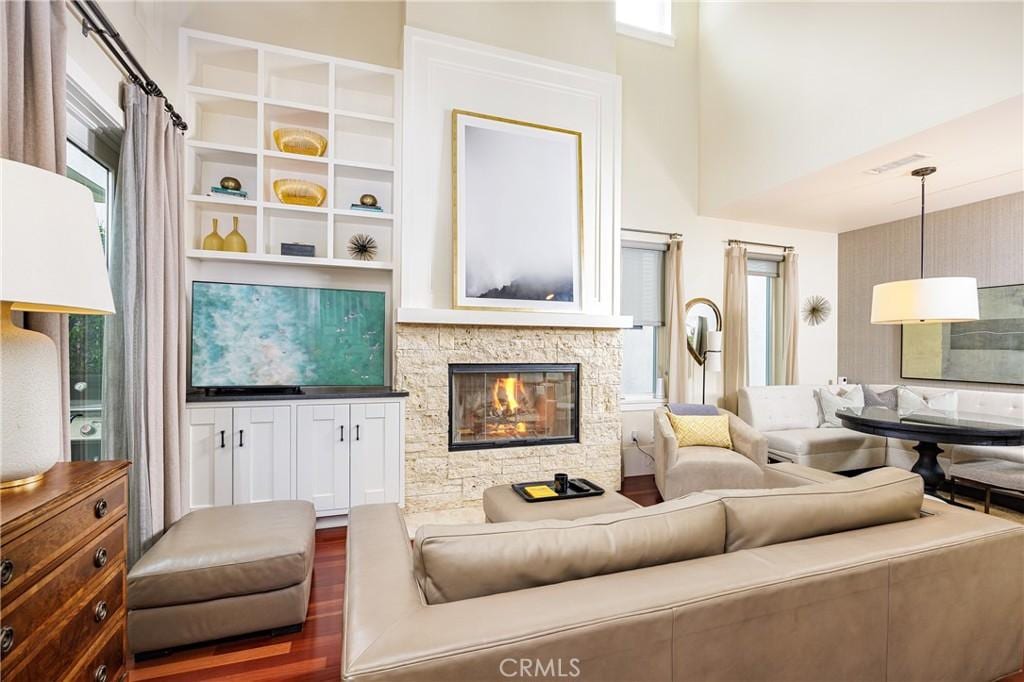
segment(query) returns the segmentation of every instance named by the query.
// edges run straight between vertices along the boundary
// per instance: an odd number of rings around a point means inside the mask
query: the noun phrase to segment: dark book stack
[[[382,213],[383,211],[382,207],[378,206],[369,206],[358,203],[352,203],[350,206],[352,210],[358,210],[362,211]]]

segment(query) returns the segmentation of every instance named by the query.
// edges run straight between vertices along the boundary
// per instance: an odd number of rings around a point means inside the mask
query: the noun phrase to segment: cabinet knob
[[[100,664],[96,669],[93,676],[95,682],[107,682],[108,673],[107,672],[107,666],[104,664]]]
[[[0,655],[5,655],[13,649],[15,642],[15,633],[13,628],[8,626],[3,626],[0,630]]]
[[[95,504],[94,509],[94,513],[97,518],[103,518],[107,514],[108,510],[108,504],[105,498],[100,498]]]
[[[6,586],[13,579],[15,571],[14,563],[11,560],[5,559],[0,562],[0,586]]]
[[[107,618],[108,612],[108,607],[106,601],[100,600],[96,605],[94,609],[94,618],[97,623],[101,623]]]
[[[106,549],[101,547],[96,550],[94,556],[94,560],[93,562],[95,567],[100,568],[104,567],[108,560],[108,553]]]

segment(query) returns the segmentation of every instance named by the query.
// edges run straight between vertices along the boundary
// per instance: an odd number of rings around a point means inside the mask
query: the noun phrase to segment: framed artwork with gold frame
[[[454,308],[548,312],[580,312],[583,247],[582,140],[581,132],[461,110],[452,110],[452,271]]]

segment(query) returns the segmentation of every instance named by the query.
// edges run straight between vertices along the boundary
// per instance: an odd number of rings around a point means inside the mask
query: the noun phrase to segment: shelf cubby
[[[186,84],[197,87],[256,96],[258,76],[258,50],[256,49],[210,39],[190,36],[187,42],[186,51],[188,58]]]
[[[274,131],[280,128],[293,127],[308,129],[317,133],[329,140],[329,115],[325,112],[317,112],[288,106],[265,104],[264,109],[263,149],[273,151],[279,151],[273,137]],[[330,154],[330,147],[325,152],[325,157]],[[297,154],[291,156],[303,157]]]
[[[212,231],[212,219],[218,219],[218,231],[221,237],[226,237],[232,229],[232,219],[237,216],[239,220],[239,232],[245,237],[249,252],[255,252],[258,246],[257,211],[255,206],[230,206],[222,204],[202,201],[192,202],[193,222],[196,228],[189,244],[191,248],[201,250],[203,239]]]
[[[309,59],[286,53],[279,53],[267,50],[264,55],[264,96],[269,99],[326,108],[329,104],[329,85],[330,71],[329,64],[325,61]]]
[[[266,208],[264,212],[264,254],[281,256],[281,244],[285,242],[311,244],[315,246],[315,257],[329,257],[327,227],[329,215],[274,208]]]
[[[201,92],[192,94],[193,109],[190,120],[195,122],[191,139],[195,141],[242,147],[255,147],[259,138],[258,123],[258,104],[254,101]]]
[[[326,212],[330,205],[329,170],[326,164],[300,158],[286,158],[274,156],[264,156],[264,169],[265,183],[263,188],[265,205],[276,207],[283,206],[291,210],[304,209],[308,212]],[[314,183],[328,189],[328,195],[320,207],[309,207],[284,203],[280,201],[273,189],[274,182],[280,179],[299,179]]]
[[[351,260],[355,262],[385,263],[390,265],[393,260],[392,237],[392,230],[390,224],[379,221],[362,219],[358,217],[335,215],[333,219],[333,240],[334,252],[333,257],[340,260]],[[363,234],[372,237],[377,245],[377,253],[373,261],[357,261],[348,252],[349,241],[357,234]]]
[[[340,161],[346,161],[358,164],[367,164],[390,165],[394,164],[394,145],[395,127],[393,123],[350,116],[346,114],[336,114],[333,159]]]
[[[211,187],[218,186],[222,177],[229,176],[238,179],[242,187],[248,194],[246,201],[258,201],[257,164],[257,156],[255,152],[240,151],[221,145],[206,145],[192,141],[189,145],[192,153],[192,178],[191,195],[206,195],[211,193]]]
[[[391,213],[393,209],[393,172],[375,170],[364,168],[337,165],[335,169],[334,178],[334,209],[349,210],[352,204],[358,204],[362,195],[371,194],[375,196],[384,213]]]
[[[390,118],[395,116],[395,78],[389,73],[371,71],[338,64],[335,69],[335,109],[343,110]]]

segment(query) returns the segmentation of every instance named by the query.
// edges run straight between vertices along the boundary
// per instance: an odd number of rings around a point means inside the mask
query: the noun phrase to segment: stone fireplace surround
[[[405,497],[407,513],[481,507],[482,491],[493,485],[549,477],[558,470],[590,480],[610,490],[618,490],[621,480],[621,426],[619,400],[622,354],[620,329],[466,326],[397,323],[395,327],[395,388],[409,391],[405,427]],[[580,443],[576,443],[448,452],[448,365],[452,363],[580,363]]]

